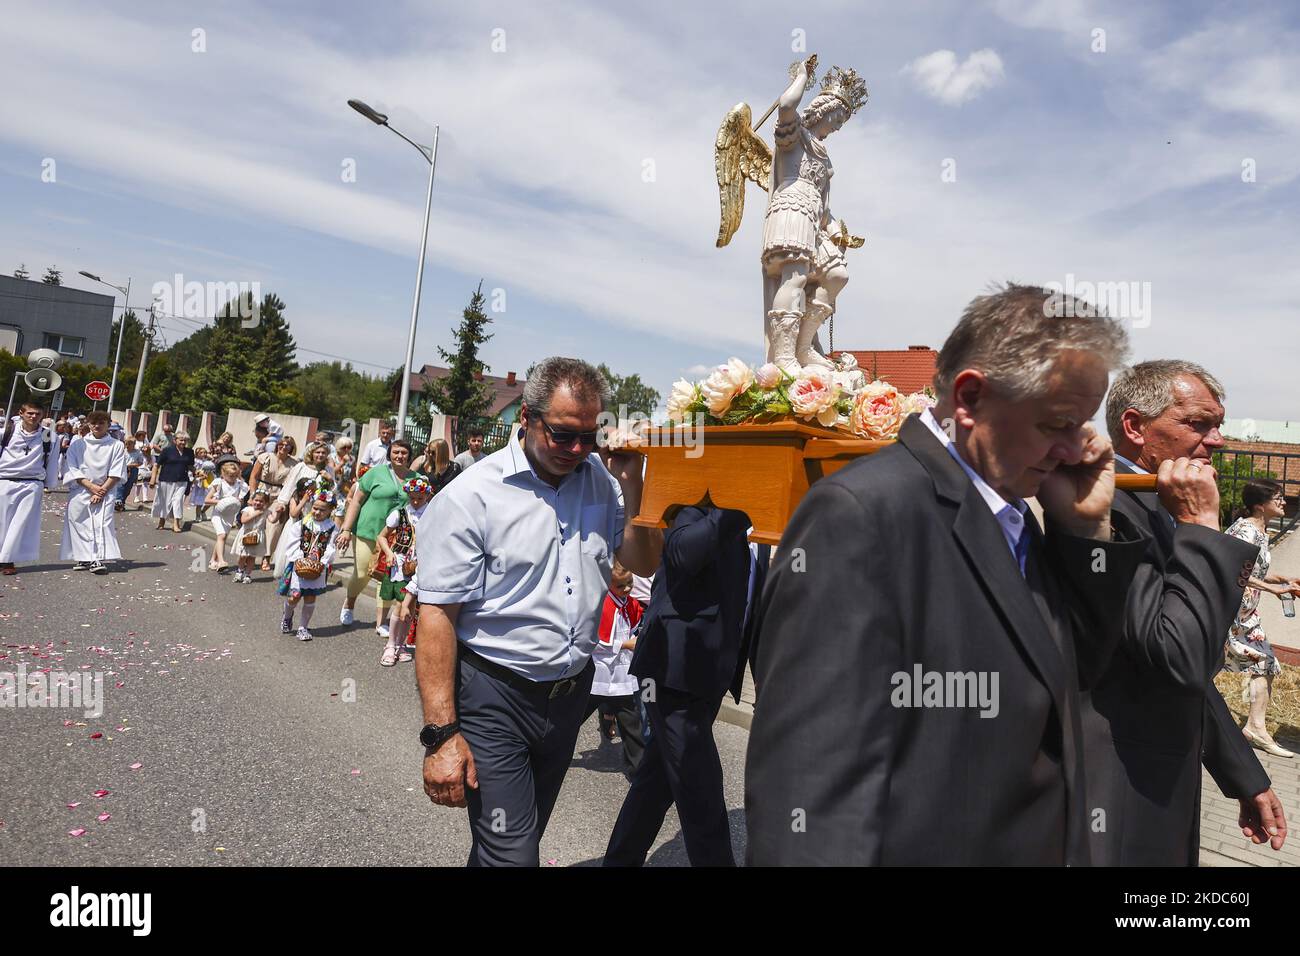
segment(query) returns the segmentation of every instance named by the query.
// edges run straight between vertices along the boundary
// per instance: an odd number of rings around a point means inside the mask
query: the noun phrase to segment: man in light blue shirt
[[[524,389],[520,434],[438,493],[420,524],[433,532],[417,535],[419,618],[416,670],[424,711],[425,791],[437,805],[468,806],[473,840],[469,865],[538,865],[540,840],[572,757],[592,678],[591,653],[597,640],[599,610],[608,586],[614,557],[631,570],[648,576],[658,568],[663,532],[630,524],[640,507],[643,459],[637,454],[610,454],[607,465],[594,453],[598,417],[609,397],[608,384],[594,367],[573,358],[549,358],[538,365]]]

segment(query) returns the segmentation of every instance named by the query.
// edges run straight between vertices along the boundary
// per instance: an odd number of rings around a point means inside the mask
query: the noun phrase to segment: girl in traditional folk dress
[[[195,521],[201,521],[206,519],[206,499],[207,491],[213,482],[215,474],[215,467],[206,448],[200,446],[195,449],[195,461],[191,477],[192,481],[191,486],[190,501],[196,510]]]
[[[236,572],[233,579],[235,583],[252,583],[251,573],[255,559],[265,559],[268,547],[266,521],[270,499],[269,492],[260,489],[251,496],[249,506],[243,509],[239,516],[239,522],[232,553],[238,560]]]
[[[380,554],[375,573],[380,578],[380,599],[393,602],[390,618],[388,641],[381,657],[381,666],[392,666],[398,662],[408,662],[413,658],[406,642],[406,616],[403,612],[406,585],[414,578],[416,558],[415,546],[417,527],[425,512],[434,490],[425,475],[414,474],[401,486],[410,502],[393,510],[387,517],[384,530],[376,540]]]
[[[225,545],[228,532],[237,525],[241,501],[248,492],[248,485],[241,479],[238,459],[231,457],[218,458],[220,476],[209,489],[204,503],[215,507],[211,521],[217,535],[217,539],[213,557],[208,565],[210,570],[222,571],[229,567],[225,559]]]
[[[136,447],[141,453],[141,460],[139,466],[139,475],[151,474],[154,463],[154,453],[152,447],[144,436],[145,432],[138,432],[136,438]],[[147,480],[142,481],[138,480],[134,485],[134,500],[139,510],[145,504],[150,504],[153,500],[152,490]]]
[[[300,600],[303,604],[301,620],[296,637],[301,641],[313,640],[309,627],[317,595],[326,591],[331,566],[335,553],[336,526],[331,517],[336,501],[330,490],[318,490],[312,496],[310,513],[300,520],[292,521],[284,532],[286,568],[277,592],[286,598],[281,628],[282,634],[294,633],[293,621],[294,611]]]

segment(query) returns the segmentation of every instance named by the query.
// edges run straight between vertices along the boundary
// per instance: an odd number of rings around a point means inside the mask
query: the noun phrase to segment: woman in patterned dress
[[[1269,574],[1271,559],[1266,528],[1268,521],[1284,515],[1285,503],[1281,485],[1273,480],[1256,479],[1245,483],[1242,492],[1243,507],[1236,512],[1236,519],[1226,533],[1259,547],[1259,555],[1236,617],[1230,628],[1226,650],[1226,670],[1247,674],[1243,697],[1250,705],[1249,715],[1242,732],[1255,747],[1276,756],[1290,758],[1296,754],[1279,746],[1267,731],[1265,719],[1271,696],[1271,687],[1274,676],[1281,672],[1281,666],[1263,630],[1259,607],[1263,591],[1279,597],[1300,594],[1300,579]]]

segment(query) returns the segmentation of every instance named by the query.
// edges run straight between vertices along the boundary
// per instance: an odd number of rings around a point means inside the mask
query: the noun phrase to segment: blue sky
[[[841,296],[834,343],[843,349],[940,345],[966,302],[994,280],[1150,283],[1150,322],[1132,321],[1133,358],[1181,357],[1203,362],[1225,381],[1232,417],[1300,419],[1296,388],[1300,118],[1300,17],[1281,6],[1194,3],[970,2],[746,4],[388,3],[55,4],[8,0],[0,53],[6,96],[0,99],[0,269],[61,267],[70,286],[96,288],[75,274],[83,268],[120,284],[133,277],[132,304],[146,305],[154,281],[256,281],[285,300],[299,346],[385,370],[402,364],[427,170],[409,146],[346,108],[346,98],[365,99],[420,142],[442,127],[417,361],[434,361],[477,282],[506,293],[483,356],[496,374],[523,370],[544,354],[573,354],[642,376],[661,390],[731,355],[759,361],[762,347],[758,263],[763,193],[751,186],[745,222],[728,248],[714,249],[718,212],[711,143],[724,112],[743,99],[759,114],[781,90],[799,31],[823,63],[856,67],[870,86],[870,104],[827,142],[836,168],[831,208],[869,242],[850,259],[851,281]],[[167,341],[182,337],[194,323],[161,320]],[[41,181],[46,158],[56,161],[56,182]],[[193,30],[204,30],[206,52],[193,52]],[[955,160],[956,181],[941,180],[944,161]],[[342,181],[345,161],[355,161],[356,182]]]

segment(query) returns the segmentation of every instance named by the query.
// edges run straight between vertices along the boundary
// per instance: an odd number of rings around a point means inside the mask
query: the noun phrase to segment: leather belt
[[[473,651],[464,643],[458,641],[458,659],[479,671],[489,675],[523,693],[544,694],[549,700],[571,695],[577,688],[589,669],[595,668],[591,660],[576,676],[552,681],[535,681],[522,676],[505,666],[489,660]]]

